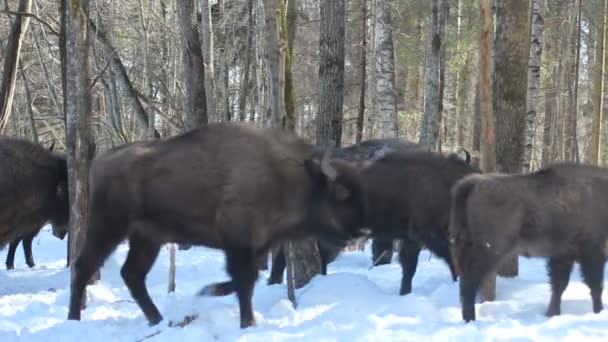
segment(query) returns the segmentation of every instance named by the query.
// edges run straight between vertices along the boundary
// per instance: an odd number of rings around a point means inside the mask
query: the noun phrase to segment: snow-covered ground
[[[239,312],[236,296],[216,297],[195,297],[196,291],[208,283],[227,279],[223,255],[220,251],[199,247],[177,253],[177,292],[167,295],[168,251],[165,247],[148,277],[147,282],[152,297],[166,319],[157,326],[150,327],[120,278],[119,270],[128,250],[124,243],[107,261],[102,270],[102,281],[89,287],[87,307],[80,322],[66,320],[69,297],[69,272],[65,267],[65,242],[53,238],[47,226],[34,241],[34,255],[37,266],[31,270],[24,264],[21,245],[16,256],[16,269],[11,271],[0,268],[0,341],[145,341],[352,341],[490,341],[498,340],[521,341],[608,341],[608,309],[598,314],[592,314],[588,288],[582,283],[578,267],[574,271],[570,284],[563,296],[562,316],[546,319],[543,314],[549,299],[550,292],[543,260],[520,258],[520,276],[514,279],[498,278],[496,302],[477,304],[478,321],[468,324],[461,322],[457,283],[451,283],[448,269],[442,262],[425,251],[421,255],[412,295],[398,296],[401,272],[396,258],[391,264],[368,269],[371,263],[369,247],[365,252],[344,252],[329,267],[329,276],[317,276],[309,285],[297,291],[298,308],[294,310],[287,299],[285,285],[266,286],[267,272],[262,272],[255,289],[254,304],[257,326],[243,330],[239,329]],[[169,327],[169,321],[179,322],[192,315],[198,317],[185,327]],[[3,261],[6,255],[6,248],[0,255]],[[604,302],[608,303],[608,294],[604,294]]]

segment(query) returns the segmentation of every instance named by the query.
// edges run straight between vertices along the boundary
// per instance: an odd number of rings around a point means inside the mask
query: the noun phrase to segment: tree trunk
[[[200,4],[201,10],[201,25],[203,58],[205,66],[205,86],[206,104],[208,116],[211,116],[210,121],[218,121],[216,114],[216,107],[214,93],[215,88],[214,59],[214,36],[212,26],[212,19],[210,7],[210,0],[201,0]]]
[[[429,27],[429,35],[426,62],[426,88],[424,106],[424,111],[421,128],[419,143],[430,150],[435,150],[438,141],[441,125],[443,101],[442,69],[444,64],[445,48],[444,44],[445,40],[445,28],[448,12],[448,7],[447,0],[431,0],[431,23]]]
[[[270,86],[271,90],[270,103],[270,118],[267,125],[271,127],[282,127],[284,117],[283,104],[284,106],[283,92],[284,60],[280,43],[280,24],[278,16],[280,15],[281,0],[264,0],[265,23],[266,33],[266,48],[270,78]]]
[[[375,88],[376,86],[375,103],[376,126],[377,138],[389,138],[398,136],[398,126],[396,102],[395,73],[395,63],[393,33],[393,25],[391,15],[394,10],[395,3],[394,0],[381,0],[376,3],[374,27],[375,34],[374,43],[374,66],[376,71]]]
[[[557,103],[558,99],[557,92],[556,83],[558,75],[556,70],[554,67],[548,82],[550,88],[545,91],[545,112],[544,123],[543,140],[542,161],[541,166],[545,167],[555,159],[554,152],[555,139],[553,139],[556,128],[557,108]]]
[[[564,112],[564,159],[570,161],[575,161],[578,159],[577,128],[577,114],[578,78],[578,62],[580,55],[580,28],[578,24],[580,23],[580,1],[574,1],[578,4],[571,12],[568,39],[568,43],[564,57],[567,68],[565,68],[565,81],[568,91],[568,95],[566,99],[567,103],[567,107]]]
[[[142,35],[141,39],[142,43],[144,83],[145,89],[144,93],[149,100],[151,100],[153,96],[153,90],[152,75],[150,63],[151,63],[149,45],[149,33],[148,35],[149,22],[146,18],[144,4],[143,0],[140,0],[140,23],[142,31]],[[154,139],[155,137],[154,130],[155,132],[155,111],[151,110],[148,113],[148,126],[145,135],[147,139]]]
[[[284,128],[289,131],[295,131],[297,119],[296,114],[296,104],[292,73],[293,44],[295,39],[297,15],[297,0],[288,0],[286,14],[281,16],[282,26],[282,34],[284,45],[286,52],[284,57],[285,61],[285,73],[284,77],[285,83],[284,91],[285,109],[285,113]],[[285,6],[282,2],[281,10],[285,13]]]
[[[345,0],[322,0],[320,4],[320,30],[319,91],[318,110],[316,124],[316,145],[324,147],[340,147],[341,143],[343,107],[345,48],[344,42],[345,32]]]
[[[498,172],[507,173],[517,173],[522,171],[522,157],[524,150],[526,115],[526,102],[527,80],[530,35],[529,28],[529,1],[523,0],[496,0],[496,25],[494,53],[493,107],[495,115],[496,161]],[[501,276],[516,276],[518,272],[517,256],[513,256],[503,262],[498,272]]]
[[[194,0],[177,1],[178,28],[182,53],[183,75],[187,105],[187,112],[185,122],[186,130],[192,130],[206,125],[208,121],[206,104],[204,63],[199,36],[194,20]]]
[[[241,72],[240,88],[239,95],[239,121],[244,122],[246,118],[246,105],[247,97],[249,90],[249,79],[252,55],[253,45],[253,31],[255,28],[254,23],[253,12],[253,0],[248,0],[247,5],[247,11],[249,18],[249,26],[247,29],[247,44],[246,49],[244,57],[243,55],[245,65]]]
[[[62,72],[66,138],[70,212],[69,249],[72,262],[77,259],[85,240],[88,216],[87,212],[88,180],[88,172],[95,148],[91,133],[90,61],[89,55],[90,37],[87,25],[88,17],[88,1],[67,0],[61,2],[62,18]]]
[[[362,40],[361,52],[360,73],[360,84],[359,105],[357,118],[356,125],[356,142],[357,144],[361,142],[363,137],[363,128],[365,112],[366,81],[366,69],[367,47],[367,0],[361,0],[361,8],[363,21]]]
[[[491,52],[493,48],[494,21],[491,8],[492,4],[492,0],[480,0],[480,27],[479,50],[479,75],[477,96],[479,103],[480,125],[480,169],[484,172],[491,173],[496,171],[496,163],[494,117],[492,102],[492,74],[493,64]],[[495,299],[495,288],[496,274],[494,273],[488,275],[483,283],[481,291],[483,300],[492,301]]]
[[[531,171],[531,161],[536,124],[537,110],[536,110],[538,90],[540,85],[540,76],[542,52],[542,35],[544,23],[544,0],[532,0],[532,15],[530,40],[529,63],[528,81],[527,104],[526,124],[525,141],[523,159],[523,172]]]
[[[600,156],[600,134],[602,130],[604,101],[603,97],[605,77],[604,78],[605,62],[605,46],[608,5],[608,0],[604,0],[602,8],[603,17],[602,24],[598,29],[598,41],[596,51],[595,71],[593,81],[593,114],[591,132],[591,138],[586,151],[586,162],[594,165],[598,165]]]
[[[25,34],[29,25],[30,17],[18,15],[14,19],[14,23],[6,45],[6,54],[4,57],[3,76],[0,85],[0,133],[5,131],[11,111],[16,81],[16,77],[19,63],[21,48]],[[19,0],[18,12],[23,13],[27,13],[31,12],[32,0]]]

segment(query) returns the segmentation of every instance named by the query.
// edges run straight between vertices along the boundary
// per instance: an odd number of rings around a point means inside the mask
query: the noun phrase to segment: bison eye
[[[350,197],[350,191],[344,186],[340,184],[335,184],[334,190],[335,198],[339,201],[343,201]]]

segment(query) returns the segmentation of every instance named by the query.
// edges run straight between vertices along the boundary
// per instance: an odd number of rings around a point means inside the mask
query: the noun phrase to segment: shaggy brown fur
[[[236,290],[240,306],[241,328],[255,323],[251,301],[259,257],[281,239],[320,235],[341,241],[361,234],[365,216],[365,200],[356,170],[342,162],[323,163],[314,158],[312,147],[293,135],[276,130],[258,129],[236,124],[214,124],[165,140],[136,143],[120,147],[103,154],[94,160],[90,171],[89,224],[85,245],[76,262],[72,279],[69,319],[79,319],[83,292],[88,280],[121,241],[128,237],[130,248],[121,273],[131,293],[152,325],[163,319],[148,294],[144,280],[158,254],[161,244],[168,242],[188,243],[222,249],[226,252],[227,269]]]
[[[24,243],[25,254],[29,265],[33,266],[33,259],[31,255],[31,240],[48,221],[54,226],[54,230],[62,239],[66,232],[69,219],[69,211],[67,181],[67,166],[65,157],[51,152],[41,145],[24,140],[2,137],[0,141],[0,248],[10,242],[14,245],[12,256],[21,237],[30,243]],[[6,263],[9,269],[13,267],[13,258],[9,252]]]
[[[565,163],[554,165],[534,173],[522,175],[474,175],[461,180],[452,190],[452,210],[450,228],[452,250],[460,276],[460,291],[463,319],[468,322],[475,319],[474,300],[482,280],[507,256],[513,253],[548,258],[548,269],[551,282],[552,296],[546,314],[551,316],[560,314],[561,296],[567,285],[574,260],[580,263],[585,282],[590,287],[594,313],[602,309],[601,297],[603,280],[604,248],[608,235],[608,171],[598,167]]]

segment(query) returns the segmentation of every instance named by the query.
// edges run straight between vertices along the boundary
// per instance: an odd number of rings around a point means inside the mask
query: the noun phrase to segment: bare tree
[[[375,115],[377,138],[398,137],[398,126],[396,102],[395,73],[395,64],[392,15],[394,0],[377,1],[375,8],[374,35],[374,50],[375,86]]]
[[[526,128],[523,161],[523,172],[531,171],[531,161],[534,137],[536,128],[537,108],[537,97],[540,84],[540,78],[542,51],[542,37],[544,21],[544,1],[540,0],[532,0],[532,19],[531,24],[529,60],[527,103]]]
[[[24,37],[29,25],[30,18],[28,16],[16,15],[13,26],[6,45],[6,56],[4,57],[3,76],[0,85],[0,133],[5,130],[11,112],[15,87],[17,72],[19,68],[19,59]],[[31,13],[32,0],[19,0],[18,13]]]
[[[447,0],[431,0],[431,24],[429,27],[429,35],[426,62],[427,73],[426,82],[426,88],[423,120],[421,128],[419,143],[424,146],[434,151],[438,141],[441,124],[443,104],[442,64],[445,64],[442,58],[445,54],[445,28],[448,12],[448,7]]]
[[[183,77],[186,89],[187,111],[185,125],[187,130],[198,128],[206,125],[208,121],[206,104],[204,63],[199,36],[194,20],[194,0],[183,0],[177,2],[178,6],[177,10],[180,41],[182,51]]]
[[[88,172],[95,148],[91,132],[90,56],[90,36],[88,26],[88,1],[70,0],[61,1],[62,31],[63,42],[62,47],[62,71],[65,121],[70,209],[70,219],[69,246],[71,259],[75,261],[85,240],[87,219]]]
[[[593,114],[591,130],[591,139],[586,151],[586,162],[597,165],[600,157],[600,134],[603,121],[603,115],[604,97],[603,99],[605,76],[604,77],[605,63],[605,46],[608,5],[608,0],[604,0],[601,7],[603,20],[601,26],[597,29],[598,33],[598,44],[596,50],[597,57],[595,63],[595,70],[593,82]]]
[[[496,0],[496,30],[495,35],[494,56],[493,106],[495,117],[496,157],[497,171],[505,173],[516,173],[522,171],[522,157],[524,150],[526,110],[527,75],[528,68],[529,31],[530,24],[529,19],[530,0]],[[514,256],[505,261],[497,272],[504,276],[516,276],[518,272],[517,256]]]
[[[284,119],[284,108],[283,89],[284,75],[284,62],[283,53],[280,40],[280,16],[281,0],[264,0],[265,27],[266,29],[266,44],[271,91],[270,102],[270,119],[267,124],[272,127],[281,127]]]
[[[323,0],[320,4],[321,23],[319,65],[319,103],[316,124],[316,141],[317,145],[325,147],[332,146],[339,147],[341,143],[342,127],[342,112],[344,92],[344,46],[345,24],[345,0]],[[393,71],[393,83],[394,81],[394,69]]]
[[[214,56],[213,52],[214,48],[214,37],[212,27],[212,19],[210,7],[210,0],[200,0],[201,16],[202,49],[205,66],[205,92],[207,103],[206,103],[208,115],[210,115],[214,121],[218,118],[214,118],[216,114],[216,107],[214,95],[215,84],[214,67]]]
[[[491,8],[492,4],[492,0],[481,0],[479,5],[480,11],[479,65],[479,75],[477,95],[479,103],[480,127],[481,138],[479,139],[480,147],[480,167],[482,171],[490,173],[496,171],[496,160],[495,143],[494,116],[492,104],[492,79],[491,79],[493,63],[491,53],[493,46],[494,23]],[[495,298],[495,274],[487,277],[482,289],[482,295],[485,300],[493,301]]]

